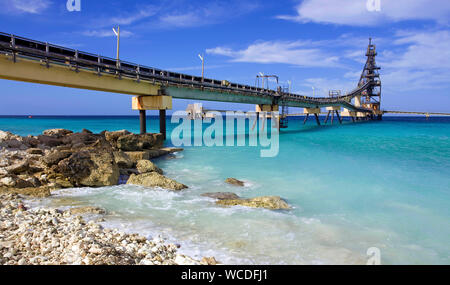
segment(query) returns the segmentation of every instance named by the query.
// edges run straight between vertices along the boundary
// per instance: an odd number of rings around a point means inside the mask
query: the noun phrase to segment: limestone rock
[[[130,135],[125,135],[118,138],[117,143],[117,148],[123,151],[137,151],[142,150],[142,147],[139,146],[139,140],[137,135],[133,134],[128,134]]]
[[[201,263],[189,257],[183,255],[177,254],[175,258],[175,263],[178,265],[201,265]]]
[[[67,135],[73,133],[72,131],[64,129],[50,129],[43,131],[43,135],[48,136],[54,136],[59,138]]]
[[[7,176],[9,177],[4,177],[0,179],[0,186],[9,187],[14,187],[16,183],[14,178]]]
[[[1,142],[12,139],[13,137],[14,139],[14,135],[12,133],[3,131],[0,130],[0,142]]]
[[[204,193],[200,195],[206,197],[207,197],[219,200],[231,200],[240,199],[240,198],[237,194],[230,192],[217,192],[215,193]]]
[[[28,150],[27,148],[27,153],[37,155],[43,155],[43,153],[42,149],[36,148],[29,148]]]
[[[124,169],[128,169],[133,167],[134,163],[131,159],[125,152],[119,151],[113,151],[114,159],[119,168]]]
[[[284,200],[277,196],[262,196],[264,197],[259,197],[248,199],[238,199],[218,200],[216,203],[220,205],[231,206],[237,206],[237,205],[250,207],[257,208],[264,208],[273,210],[284,209],[289,209],[291,208]]]
[[[0,147],[2,147],[14,149],[24,150],[28,147],[27,146],[23,144],[23,142],[19,139],[9,139],[11,140],[6,140],[0,143]]]
[[[66,136],[62,140],[64,144],[71,146],[73,148],[82,148],[86,146],[106,147],[110,147],[110,145],[102,135],[93,134],[88,132],[84,132],[80,133],[76,133],[70,134]]]
[[[95,149],[90,150],[84,150],[74,153],[70,157],[63,160],[58,163],[57,171],[70,179],[71,183],[76,186],[83,186],[96,187],[117,185],[119,180],[119,168],[115,162],[113,154],[107,150]]]
[[[71,208],[68,212],[72,215],[89,214],[106,214],[106,212],[104,209],[97,207],[88,206],[84,207]]]
[[[56,150],[47,155],[43,158],[43,162],[48,166],[56,165],[57,164],[62,160],[72,155],[72,152],[70,151],[60,151]]]
[[[237,186],[242,186],[240,187],[244,186],[244,182],[236,179],[234,178],[227,178],[225,181],[226,183]]]
[[[91,170],[89,176],[81,180],[80,183],[81,185],[93,187],[108,186],[118,185],[119,175],[119,168],[115,162],[112,153],[104,153],[100,154],[96,153],[91,155],[90,157],[94,164],[94,166]]]
[[[139,160],[136,167],[140,174],[141,173],[156,172],[160,174],[163,174],[163,171],[153,163],[149,160]]]
[[[170,153],[168,150],[160,149],[154,149],[150,150],[147,150],[147,151],[149,158],[150,159],[157,158],[166,155]]]
[[[149,160],[149,153],[146,151],[128,151],[124,153],[135,163],[136,163],[140,160]]]
[[[128,178],[127,184],[139,185],[149,187],[160,187],[166,189],[178,191],[184,189],[188,188],[187,186],[176,181],[172,179],[166,177],[156,172],[150,172],[146,173],[137,175],[133,174]]]
[[[1,131],[0,129],[0,143],[11,140],[16,140],[20,138],[19,136],[15,135],[10,132]]]
[[[39,187],[21,188],[23,189],[16,188],[0,187],[0,194],[3,193],[11,193],[34,197],[42,198],[51,196],[51,194],[50,190],[54,190],[53,189],[49,187],[43,186],[44,187]]]
[[[129,131],[125,130],[121,130],[119,131],[112,131],[114,132],[105,131],[104,134],[106,139],[113,147],[117,147],[117,141],[119,137],[131,134]]]
[[[203,265],[217,265],[218,263],[214,257],[203,257],[200,263]]]
[[[21,174],[25,172],[29,169],[29,161],[27,160],[25,160],[12,165],[11,165],[6,168],[7,172],[11,174]]]
[[[165,147],[160,149],[163,151],[166,151],[171,154],[174,153],[184,151],[184,149],[183,148],[171,147]]]
[[[18,178],[15,180],[14,187],[14,188],[21,189],[33,187],[35,187],[35,186],[32,182],[22,179]]]
[[[163,138],[162,134],[144,134],[140,135],[134,134],[128,134],[119,137],[116,144],[118,149],[125,151],[139,151],[149,149],[162,147],[163,143]]]
[[[169,151],[162,149],[150,149],[152,150],[132,151],[127,151],[125,152],[130,158],[134,163],[136,163],[140,160],[147,160],[160,157],[169,154]]]
[[[58,138],[51,136],[41,135],[37,137],[37,138],[39,145],[45,146],[48,147],[55,147],[60,145],[63,144],[62,140],[59,138]]]

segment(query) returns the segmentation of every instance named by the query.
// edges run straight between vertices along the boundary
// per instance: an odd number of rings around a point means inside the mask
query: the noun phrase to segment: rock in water
[[[187,256],[182,255],[178,254],[175,258],[175,263],[178,265],[201,265],[201,263]]]
[[[132,174],[128,180],[126,184],[131,184],[144,186],[149,187],[160,187],[166,189],[178,191],[184,189],[188,188],[187,186],[176,181],[166,177],[156,172],[151,172],[147,173],[137,175]]]
[[[236,179],[234,178],[227,178],[225,181],[226,183],[237,186],[242,186],[240,187],[244,186],[244,182]]]
[[[162,149],[151,149],[153,150],[133,151],[127,151],[125,152],[130,158],[134,163],[136,163],[140,160],[147,160],[159,157],[166,155],[170,153],[169,151]]]
[[[218,263],[214,257],[203,257],[200,263],[203,265],[217,265]]]
[[[115,162],[113,154],[105,150],[99,149],[93,149],[89,150],[85,150],[74,153],[70,157],[63,160],[58,163],[57,171],[66,177],[70,179],[71,183],[76,186],[83,186],[96,187],[117,185],[119,180],[119,168]]]
[[[147,160],[149,159],[149,155],[147,151],[131,151],[129,152],[125,152],[125,154],[127,154],[133,163],[137,163],[140,160]]]
[[[238,199],[218,200],[216,203],[220,205],[231,206],[237,206],[237,205],[250,207],[257,208],[264,208],[272,210],[285,209],[290,209],[291,207],[282,199],[278,196],[262,196],[264,197],[259,197],[248,199]]]
[[[153,163],[149,160],[139,160],[136,167],[140,174],[141,173],[156,172],[160,174],[163,174],[163,171]]]
[[[103,209],[98,207],[86,206],[87,207],[82,207],[72,208],[68,210],[71,215],[90,214],[106,214],[106,210]]]
[[[116,142],[117,148],[123,151],[137,151],[146,150],[154,148],[158,148],[162,147],[163,143],[163,138],[162,134],[144,134],[140,135],[132,134],[128,134],[119,137]]]
[[[151,150],[147,150],[146,152],[148,153],[149,157],[149,159],[157,158],[168,154],[170,153],[169,151],[162,149],[153,149]]]
[[[94,164],[94,166],[91,170],[89,176],[81,180],[80,183],[83,185],[93,187],[110,186],[117,185],[119,180],[119,168],[115,162],[112,153],[91,153],[90,157]]]
[[[240,199],[240,198],[237,194],[229,192],[217,192],[215,193],[205,193],[200,195],[206,197],[207,197],[219,200],[231,200]]]

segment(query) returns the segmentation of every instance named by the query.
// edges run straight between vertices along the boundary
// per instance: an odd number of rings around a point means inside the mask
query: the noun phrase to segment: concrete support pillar
[[[159,110],[160,127],[160,131],[163,135],[166,140],[166,110],[172,109],[172,97],[168,96],[158,95],[153,96],[140,96],[132,98],[132,109],[140,111],[140,119],[141,133],[146,133],[146,127],[145,110]]]
[[[304,108],[304,112],[306,115],[306,117],[304,123],[305,124],[310,114],[314,114],[316,121],[319,126],[322,124],[320,124],[319,115],[321,110],[319,109],[321,108]]]
[[[343,108],[345,109],[341,112],[341,116],[344,117],[351,117],[352,121],[355,122],[355,118],[358,118],[357,113],[359,112],[351,111],[350,110]]]
[[[342,123],[342,122],[339,116],[339,113],[338,113],[341,109],[341,107],[339,106],[329,106],[331,107],[326,107],[326,109],[328,112],[327,119],[325,121],[325,125],[328,120],[329,115],[331,114],[331,124],[333,124],[334,119],[334,115],[336,112],[336,115],[340,123]]]
[[[317,125],[320,126],[321,125],[320,122],[319,117],[317,113],[314,113],[316,120]]]
[[[336,112],[336,115],[340,123],[341,124],[342,124],[342,120],[340,116],[338,111],[334,111]]]

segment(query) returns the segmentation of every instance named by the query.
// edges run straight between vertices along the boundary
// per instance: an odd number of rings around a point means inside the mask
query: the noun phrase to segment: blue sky
[[[350,90],[355,87],[365,60],[364,55],[369,36],[373,38],[379,52],[378,63],[381,67],[382,93],[382,108],[388,110],[402,110],[450,112],[450,0],[380,0],[382,11],[369,11],[366,6],[367,0],[289,0],[267,1],[253,0],[205,1],[191,0],[119,1],[81,0],[81,12],[69,12],[66,8],[66,0],[0,0],[0,19],[1,31],[115,58],[116,40],[111,27],[121,24],[121,59],[145,65],[191,74],[201,74],[201,63],[196,54],[206,53],[206,76],[254,85],[257,72],[279,75],[282,84],[291,79],[293,92],[312,96],[314,86],[316,96],[325,96],[329,89]],[[0,115],[133,115],[130,96],[0,80]],[[207,102],[203,102],[207,108],[253,110],[255,106]],[[174,109],[186,109],[187,100],[174,100]]]

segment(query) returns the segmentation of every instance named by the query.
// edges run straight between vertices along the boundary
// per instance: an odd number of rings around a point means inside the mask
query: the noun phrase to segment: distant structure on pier
[[[202,104],[200,103],[195,103],[193,104],[188,104],[186,111],[187,113],[188,118],[192,120],[199,119],[210,118],[214,118],[214,116],[213,114],[208,112],[210,110],[206,110],[204,109]]]

